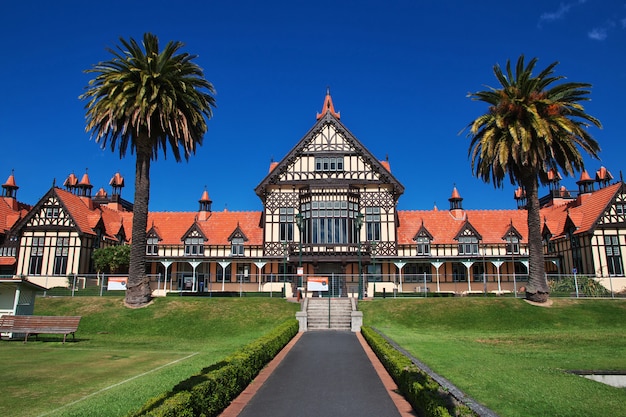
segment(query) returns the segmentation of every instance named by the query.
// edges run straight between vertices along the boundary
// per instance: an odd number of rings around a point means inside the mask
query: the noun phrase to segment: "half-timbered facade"
[[[400,210],[396,207],[405,187],[394,177],[388,160],[379,160],[344,126],[328,92],[313,126],[280,161],[271,163],[268,173],[254,189],[263,204],[263,211],[214,211],[207,190],[203,192],[196,212],[149,212],[146,255],[155,295],[173,291],[205,292],[224,291],[256,291],[279,292],[291,297],[299,287],[305,294],[309,277],[328,277],[328,295],[361,297],[384,292],[515,292],[526,284],[528,265],[528,235],[524,191],[516,191],[517,210],[465,210],[460,192],[453,188],[447,209]],[[48,287],[67,284],[66,276],[94,274],[91,258],[93,250],[103,245],[131,244],[132,205],[121,198],[123,179],[118,173],[111,180],[111,195],[101,190],[92,197],[88,175],[79,180],[72,173],[64,183],[65,190],[54,185],[30,211],[15,203],[15,188],[9,180],[3,187],[4,204],[13,208],[0,219],[4,239],[0,243],[3,252],[12,243],[15,248],[12,273]],[[598,169],[595,180],[583,171],[577,193],[562,188],[558,172],[551,172],[549,194],[541,200],[546,271],[551,274],[583,274],[595,276],[612,291],[626,291],[624,265],[626,246],[626,191],[623,181],[615,181],[605,168]],[[8,261],[0,255],[0,267]]]
[[[124,226],[124,217],[132,223],[132,212],[126,210],[120,202],[119,198],[106,199],[107,204],[97,203],[103,199],[103,189],[95,197],[91,196],[91,185],[87,173],[79,182],[72,173],[65,182],[65,190],[53,186],[35,206],[16,224],[15,228],[20,237],[16,275],[28,277],[32,281],[45,287],[68,286],[68,276],[83,275],[95,273],[91,257],[93,250],[104,246],[128,243]]]

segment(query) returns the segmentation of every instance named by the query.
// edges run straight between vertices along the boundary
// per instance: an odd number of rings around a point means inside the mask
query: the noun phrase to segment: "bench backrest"
[[[63,331],[70,333],[77,331],[81,316],[35,316],[25,315],[23,316],[3,316],[2,319],[9,317],[6,322],[13,320],[11,331],[15,333],[25,333],[37,330],[44,334],[46,330]]]
[[[15,316],[11,315],[2,315],[0,318],[0,332],[10,332],[13,327],[14,321]]]

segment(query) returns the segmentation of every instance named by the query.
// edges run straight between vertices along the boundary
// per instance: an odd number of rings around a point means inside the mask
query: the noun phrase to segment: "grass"
[[[364,311],[364,322],[379,329],[435,371],[448,379],[469,395],[503,417],[556,416],[591,416],[626,415],[626,389],[615,388],[568,373],[569,370],[615,370],[626,371],[626,302],[619,300],[555,300],[551,308],[532,306],[522,300],[507,298],[441,298],[437,299],[391,299],[360,303],[360,309]]]
[[[278,298],[204,298],[198,299],[189,297],[157,299],[148,308],[132,309],[123,308],[121,297],[90,297],[70,298],[37,298],[35,315],[79,315],[83,317],[77,333],[77,341],[61,344],[62,338],[57,335],[41,336],[37,342],[33,337],[25,344],[15,341],[0,343],[0,373],[3,377],[2,400],[0,404],[0,415],[23,416],[122,416],[139,407],[148,399],[170,389],[178,383],[264,334],[286,319],[293,319],[299,306]]]

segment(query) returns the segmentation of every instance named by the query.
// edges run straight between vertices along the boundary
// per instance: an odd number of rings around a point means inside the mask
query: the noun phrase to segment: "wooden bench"
[[[75,340],[75,332],[77,329],[82,316],[43,316],[21,315],[3,315],[0,319],[0,332],[5,333],[24,334],[24,344],[30,335],[47,334],[63,334],[63,343],[65,343],[68,334],[71,334]]]

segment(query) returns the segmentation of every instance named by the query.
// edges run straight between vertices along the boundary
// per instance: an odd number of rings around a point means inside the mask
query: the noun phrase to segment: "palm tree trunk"
[[[536,302],[543,303],[547,302],[549,297],[549,288],[545,273],[545,265],[541,232],[540,205],[538,195],[538,184],[536,174],[523,183],[527,196],[528,252],[529,250],[529,280],[526,292],[526,299]]]
[[[147,240],[146,236],[150,187],[150,174],[151,150],[147,136],[142,135],[137,142],[136,155],[135,193],[133,211],[132,238],[130,257],[129,274],[125,302],[129,307],[141,307],[147,304],[151,299],[151,292],[149,284],[149,279],[146,274],[146,266],[145,255]]]

